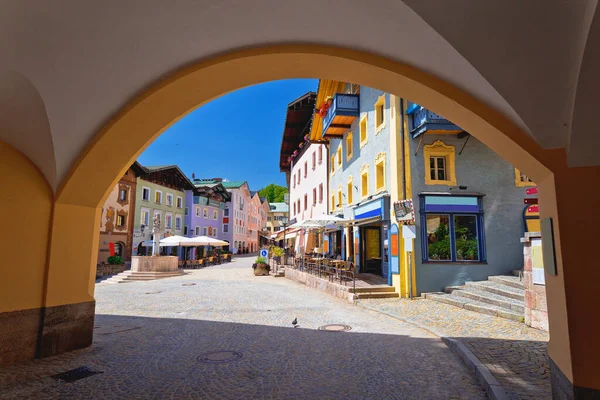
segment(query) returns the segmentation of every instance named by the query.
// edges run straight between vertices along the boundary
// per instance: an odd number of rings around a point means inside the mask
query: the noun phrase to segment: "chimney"
[[[213,181],[218,182],[222,182],[223,180],[223,178],[213,178]]]

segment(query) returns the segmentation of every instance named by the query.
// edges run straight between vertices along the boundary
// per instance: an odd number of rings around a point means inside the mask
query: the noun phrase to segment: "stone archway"
[[[526,133],[501,114],[464,91],[418,69],[368,53],[332,47],[307,45],[285,45],[242,50],[202,61],[178,72],[153,85],[134,99],[109,121],[80,156],[59,188],[54,201],[49,242],[44,307],[85,307],[87,318],[82,318],[78,327],[83,339],[57,345],[59,337],[42,333],[42,356],[86,346],[91,339],[90,319],[93,325],[94,256],[97,252],[99,209],[109,191],[146,146],[186,113],[223,94],[253,84],[279,79],[306,77],[333,79],[352,82],[380,89],[414,101],[445,116],[472,134],[538,183],[543,207],[542,217],[554,218],[557,263],[559,275],[548,280],[551,340],[550,351],[552,358],[569,379],[573,376],[570,336],[585,335],[584,328],[567,325],[567,298],[565,292],[565,260],[574,265],[585,260],[576,252],[577,244],[567,238],[569,232],[576,231],[569,208],[576,205],[568,196],[569,190],[594,178],[598,168],[567,168],[565,150],[544,150]],[[572,293],[571,302],[579,318],[586,307],[582,297]],[[114,142],[119,139],[119,151],[114,151]],[[589,221],[580,226],[591,228]],[[73,251],[62,251],[68,245]],[[590,347],[592,341],[582,341]],[[594,365],[584,362],[578,365]]]

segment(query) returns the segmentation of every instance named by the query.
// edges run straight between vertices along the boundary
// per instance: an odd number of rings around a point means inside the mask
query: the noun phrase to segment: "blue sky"
[[[138,160],[143,165],[158,165],[177,164],[188,177],[194,172],[196,177],[220,177],[230,180],[244,180],[249,182],[251,190],[257,190],[271,183],[285,186],[285,175],[279,171],[279,154],[287,104],[309,91],[316,91],[319,80],[309,79],[295,79],[270,82],[245,88],[220,97],[188,114],[178,121],[147,148]]]

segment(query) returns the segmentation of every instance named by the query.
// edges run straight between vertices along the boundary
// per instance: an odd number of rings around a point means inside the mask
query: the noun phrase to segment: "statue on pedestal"
[[[152,256],[160,256],[160,217],[158,214],[154,216],[153,223],[153,227],[152,234],[153,232],[153,237]]]

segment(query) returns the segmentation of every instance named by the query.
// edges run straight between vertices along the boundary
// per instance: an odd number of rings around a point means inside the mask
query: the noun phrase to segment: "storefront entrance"
[[[361,253],[362,257],[361,264],[363,267],[361,272],[370,273],[378,275],[382,275],[382,271],[381,228],[380,224],[374,226],[369,226],[361,228],[361,233],[360,237],[364,239],[361,242]]]

